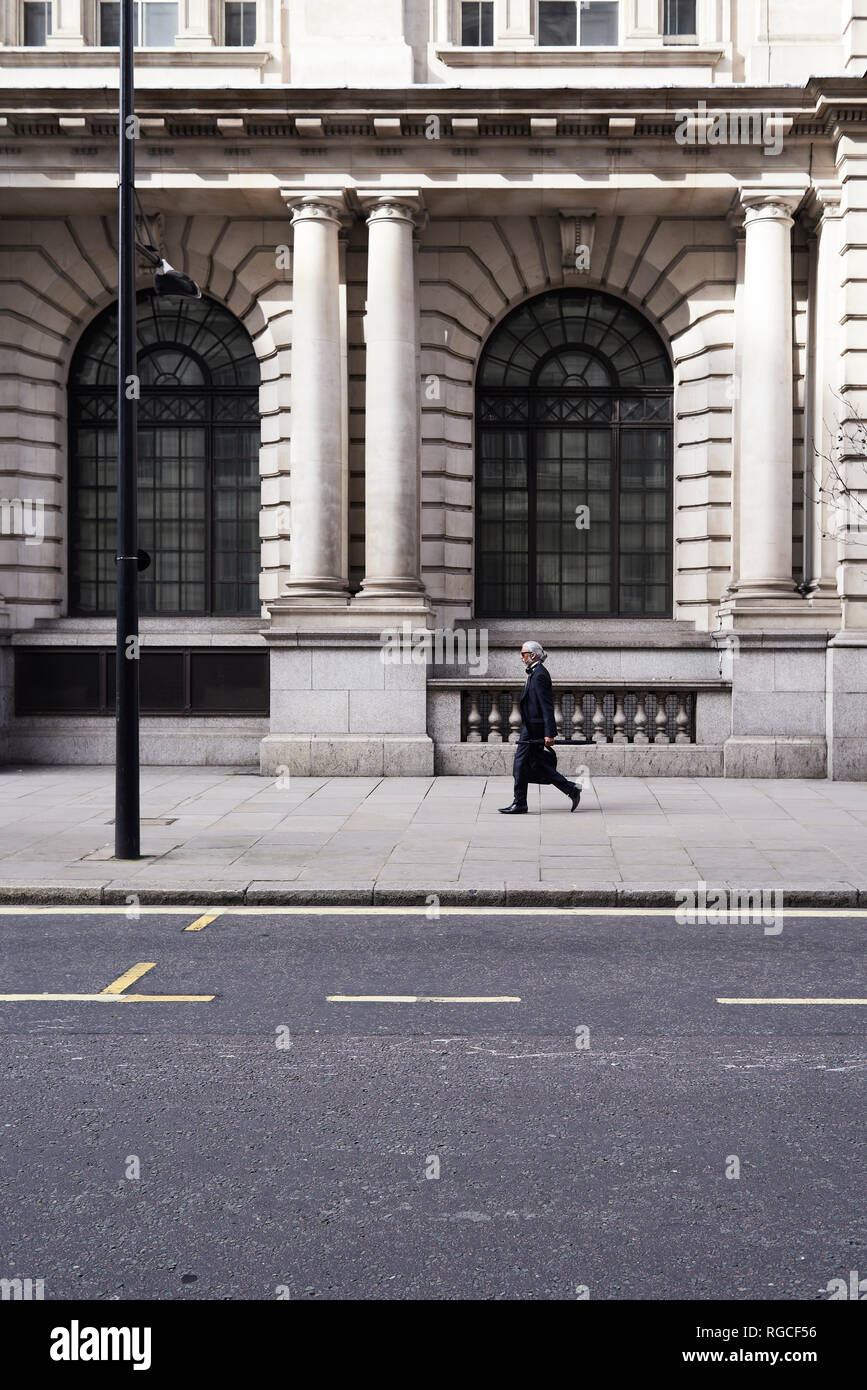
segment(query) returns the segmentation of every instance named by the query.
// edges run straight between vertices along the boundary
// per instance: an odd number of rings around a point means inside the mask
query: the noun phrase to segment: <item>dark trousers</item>
[[[531,751],[530,736],[523,727],[516,748],[513,773],[514,777],[514,802],[519,805],[526,805]],[[550,773],[550,783],[566,795],[571,795],[574,785],[556,769]]]

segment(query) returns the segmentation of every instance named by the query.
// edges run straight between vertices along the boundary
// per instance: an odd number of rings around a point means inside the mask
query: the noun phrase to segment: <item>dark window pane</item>
[[[231,0],[225,6],[225,42],[227,46],[253,46],[256,41],[256,5],[254,0]]]
[[[76,712],[96,712],[100,709],[99,650],[67,651],[18,649],[15,654],[15,706],[17,714]]]
[[[192,651],[191,658],[192,713],[222,712],[245,712],[253,714],[268,713],[269,703],[268,652],[248,649],[230,652]]]
[[[618,16],[619,6],[616,0],[585,0],[581,5],[581,46],[616,46],[618,42]]]
[[[38,3],[25,3],[23,7],[23,26],[24,30],[23,41],[25,46],[41,47],[46,45],[47,36],[50,32],[51,22],[51,3],[39,1]]]
[[[145,292],[138,299],[137,333],[145,365],[139,413],[138,454],[140,545],[152,555],[152,566],[139,576],[143,613],[257,613],[255,588],[259,567],[258,515],[260,498],[258,425],[223,425],[217,420],[258,418],[258,367],[248,334],[228,311],[209,299],[174,302],[171,310]],[[71,606],[75,613],[109,613],[113,606],[115,513],[116,433],[113,427],[116,311],[107,310],[95,320],[77,347],[70,378],[71,457]],[[216,590],[215,554],[233,582]],[[232,521],[233,529],[221,533],[222,520]],[[196,386],[188,388],[192,361]]]
[[[143,714],[183,713],[186,707],[183,651],[168,651],[156,650],[143,646],[140,653],[139,674],[140,706]],[[109,651],[106,672],[107,704],[110,709],[114,707],[116,694],[114,654]]]
[[[491,46],[493,42],[493,0],[484,0],[480,3],[463,3],[461,7],[461,22],[462,26],[461,41],[464,46]]]
[[[664,0],[664,20],[663,31],[665,36],[696,36],[696,0]]]
[[[103,49],[116,49],[121,41],[121,8],[116,0],[112,0],[106,4],[100,4],[100,43]],[[138,14],[136,14],[136,33],[138,33]]]
[[[575,0],[540,0],[538,8],[538,44],[544,46],[575,46],[577,39],[576,8]]]
[[[551,615],[667,614],[670,609],[671,432],[652,423],[670,419],[670,390],[660,392],[654,379],[661,363],[670,389],[670,366],[661,341],[643,317],[619,299],[597,291],[567,290],[540,295],[503,320],[486,345],[479,365],[477,407],[476,583],[478,613],[486,616]],[[504,364],[498,394],[491,394],[484,368],[490,351]],[[605,364],[603,388],[584,369],[589,360]],[[505,420],[534,422],[512,431],[501,428]],[[628,375],[629,392],[617,389]],[[547,372],[554,361],[559,372]]]

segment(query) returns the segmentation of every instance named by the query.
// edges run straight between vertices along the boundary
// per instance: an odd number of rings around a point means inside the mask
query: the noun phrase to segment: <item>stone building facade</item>
[[[266,773],[402,775],[507,771],[517,730],[518,647],[531,636],[547,646],[565,758],[593,773],[864,778],[867,752],[867,1],[649,0],[374,0],[363,8],[339,0],[140,0],[137,61],[137,175],[143,234],[202,287],[201,301],[155,301],[147,264],[139,266],[139,520],[152,565],[142,575],[142,756],[149,763],[259,764]],[[116,6],[89,0],[0,2],[0,321],[0,754],[5,762],[110,762],[113,756],[113,318],[116,296]]]

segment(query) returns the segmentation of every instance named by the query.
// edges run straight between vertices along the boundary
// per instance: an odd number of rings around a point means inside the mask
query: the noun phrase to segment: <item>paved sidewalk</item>
[[[674,904],[676,892],[700,882],[743,890],[782,888],[787,904],[867,905],[867,782],[598,778],[584,792],[579,810],[570,815],[567,799],[550,788],[530,787],[530,815],[506,818],[497,811],[511,800],[511,779],[482,777],[277,779],[225,769],[148,767],[142,771],[142,861],[113,860],[113,770],[109,768],[0,768],[0,902],[87,903],[214,903],[422,903],[434,893],[442,904]]]

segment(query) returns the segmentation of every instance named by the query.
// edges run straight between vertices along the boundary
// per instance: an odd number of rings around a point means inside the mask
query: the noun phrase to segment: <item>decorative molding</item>
[[[339,228],[346,219],[346,207],[344,190],[304,188],[280,188],[280,194],[292,213],[292,224],[305,220],[319,220],[336,222]]]
[[[136,48],[135,53],[135,69],[167,67],[173,69],[207,67],[254,68],[261,69],[274,56],[271,50],[234,47]],[[0,47],[0,72],[4,67],[49,68],[107,68],[118,71],[118,49],[91,46],[70,48],[46,48],[27,47]]]
[[[479,133],[479,121],[478,117],[453,117],[451,123],[451,128],[453,137],[477,137]]]
[[[324,124],[321,117],[296,117],[294,122],[296,133],[303,138],[324,138]]]
[[[561,245],[561,262],[563,270],[583,274],[589,274],[596,226],[596,211],[580,209],[572,210],[563,209],[559,210]]]
[[[393,219],[407,221],[415,225],[424,217],[422,196],[417,189],[394,190],[355,188],[353,192],[353,200],[356,200],[368,223]]]
[[[601,47],[552,48],[536,46],[516,49],[446,46],[435,48],[435,56],[447,66],[465,68],[502,67],[613,67],[622,68],[641,67],[715,67],[728,53],[728,45],[710,46],[665,45],[658,47],[631,48]]]
[[[777,220],[790,219],[803,200],[808,188],[806,184],[802,187],[791,187],[780,188],[744,185],[739,189],[739,199],[744,211],[744,221],[745,225],[758,220]]]

